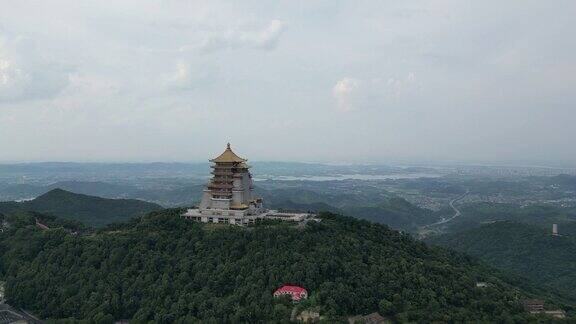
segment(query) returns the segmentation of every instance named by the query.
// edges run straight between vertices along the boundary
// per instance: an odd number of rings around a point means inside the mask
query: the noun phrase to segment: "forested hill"
[[[480,258],[490,264],[516,273],[527,277],[540,284],[549,286],[562,292],[576,302],[576,237],[571,235],[554,237],[549,229],[544,229],[537,226],[507,221],[500,221],[467,231],[454,234],[450,234],[430,239],[430,242],[455,249]]]
[[[119,222],[128,220],[134,217],[145,215],[146,213],[162,209],[159,205],[139,200],[131,199],[109,199],[79,194],[74,193],[59,189],[54,189],[30,201],[20,202],[0,202],[0,211],[6,214],[17,211],[32,211],[49,214],[68,219],[78,221],[88,226],[101,227],[113,222]]]
[[[367,193],[328,194],[300,188],[269,190],[257,189],[257,194],[264,198],[265,204],[271,208],[292,211],[310,211],[315,212],[324,211],[346,215],[387,225],[394,229],[412,232],[417,230],[420,226],[430,224],[439,220],[439,216],[430,210],[419,207],[402,198],[387,193],[385,198],[380,191],[378,199],[373,199],[371,195]]]
[[[294,304],[272,298],[273,291],[282,284],[289,283],[303,286],[310,291],[310,299],[298,305],[299,309],[318,309],[329,323],[343,321],[347,315],[365,314],[376,311],[400,321],[439,322],[509,322],[523,323],[532,319],[518,304],[527,295],[499,279],[496,272],[461,255],[430,248],[407,235],[389,230],[386,226],[331,214],[321,214],[321,223],[310,222],[303,227],[288,223],[265,222],[249,227],[194,223],[179,218],[180,210],[163,210],[125,224],[118,224],[87,236],[71,235],[60,229],[39,230],[32,221],[12,222],[12,226],[0,236],[0,264],[5,271],[8,303],[33,311],[44,318],[60,319],[64,318],[87,319],[100,323],[112,323],[113,319],[132,319],[134,323],[154,322],[159,323],[227,322],[232,323],[287,322]],[[488,287],[476,288],[477,281],[490,283]]]
[[[353,216],[375,222],[385,224],[395,229],[410,231],[414,231],[421,226],[429,224],[438,220],[437,215],[434,215],[432,211],[415,206],[403,198],[394,197],[387,200],[375,206],[349,206],[343,209],[346,215]]]

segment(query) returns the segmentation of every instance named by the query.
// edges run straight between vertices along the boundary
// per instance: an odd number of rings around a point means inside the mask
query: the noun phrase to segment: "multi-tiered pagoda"
[[[216,158],[209,160],[213,163],[212,168],[213,177],[204,191],[202,200],[200,206],[200,210],[211,210],[215,211],[226,210],[230,214],[236,214],[241,215],[258,213],[261,209],[261,200],[257,199],[252,199],[253,183],[249,170],[249,166],[246,164],[247,160],[240,157],[231,150],[230,144],[228,144],[226,150]],[[228,210],[238,211],[233,213]]]
[[[198,208],[188,209],[183,217],[200,222],[221,223],[244,225],[252,223],[259,219],[277,219],[298,221],[306,218],[310,214],[296,213],[282,213],[277,211],[264,209],[262,199],[252,197],[253,182],[246,160],[236,155],[228,144],[226,150],[216,158],[212,159],[212,178],[204,190],[201,202]]]

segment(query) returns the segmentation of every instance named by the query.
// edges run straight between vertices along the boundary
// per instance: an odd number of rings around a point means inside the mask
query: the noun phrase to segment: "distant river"
[[[259,176],[254,178],[254,181],[276,180],[289,181],[322,181],[345,180],[390,180],[405,179],[428,178],[432,178],[441,177],[441,174],[421,173],[407,173],[405,174],[372,175],[366,174],[344,174],[325,176],[285,176],[265,175]]]

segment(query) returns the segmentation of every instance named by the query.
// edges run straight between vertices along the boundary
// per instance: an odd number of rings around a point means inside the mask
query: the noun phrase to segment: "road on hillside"
[[[460,200],[467,196],[469,194],[469,190],[468,189],[465,193],[453,199],[449,202],[449,206],[453,209],[454,213],[455,214],[451,217],[447,218],[443,218],[439,221],[438,222],[423,226],[422,228],[428,228],[430,227],[448,223],[461,215],[461,211],[454,206],[455,203]]]

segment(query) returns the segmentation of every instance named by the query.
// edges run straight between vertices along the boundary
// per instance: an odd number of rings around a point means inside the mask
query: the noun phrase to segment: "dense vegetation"
[[[525,293],[500,280],[493,271],[462,255],[430,248],[406,235],[390,230],[385,226],[331,214],[322,214],[320,223],[310,222],[303,228],[287,223],[264,222],[252,227],[245,228],[223,225],[204,225],[183,220],[178,217],[180,210],[164,210],[124,224],[117,224],[90,235],[71,235],[67,230],[55,229],[42,231],[34,226],[34,217],[23,214],[8,217],[9,229],[0,234],[0,268],[4,269],[8,299],[11,304],[28,309],[46,318],[90,319],[103,324],[119,318],[131,318],[137,323],[152,321],[160,323],[204,321],[209,322],[287,322],[293,305],[272,297],[273,290],[285,283],[301,285],[310,290],[311,298],[298,307],[317,307],[330,323],[349,315],[377,311],[401,321],[443,321],[524,322],[531,318],[518,306]],[[487,288],[476,288],[476,281],[490,282]]]
[[[410,231],[414,231],[420,226],[428,224],[436,220],[436,215],[430,211],[416,206],[401,198],[390,198],[377,205],[371,206],[345,206],[341,209],[332,206],[322,202],[304,203],[298,203],[291,200],[280,201],[270,204],[273,208],[288,211],[297,211],[320,212],[325,211],[335,213],[348,215],[378,223],[385,224],[395,229]]]
[[[500,221],[463,232],[445,235],[430,239],[430,242],[452,248],[480,258],[490,264],[520,274],[529,278],[534,282],[545,285],[563,293],[576,302],[576,238],[572,236],[563,236],[555,237],[551,235],[551,230],[531,225],[506,221]]]
[[[91,226],[100,227],[110,223],[127,220],[137,216],[141,216],[149,212],[162,209],[159,205],[139,200],[125,199],[109,199],[78,194],[73,193],[59,189],[55,189],[33,200],[22,202],[0,202],[0,212],[7,213],[18,211],[33,211],[48,214],[57,215],[60,217],[81,222],[86,225]]]
[[[418,207],[401,198],[391,198],[375,206],[352,206],[344,208],[343,212],[347,215],[353,215],[357,217],[379,223],[386,224],[392,228],[406,230],[410,231],[415,230],[420,226],[432,223],[436,221],[438,217],[429,210]]]
[[[347,215],[387,225],[395,229],[410,231],[415,231],[418,227],[438,221],[439,217],[431,211],[414,205],[402,198],[395,196],[380,189],[349,190],[346,192],[328,193],[298,188],[267,190],[259,188],[257,194],[263,197],[266,204],[272,208],[287,210],[316,212],[325,211]]]

